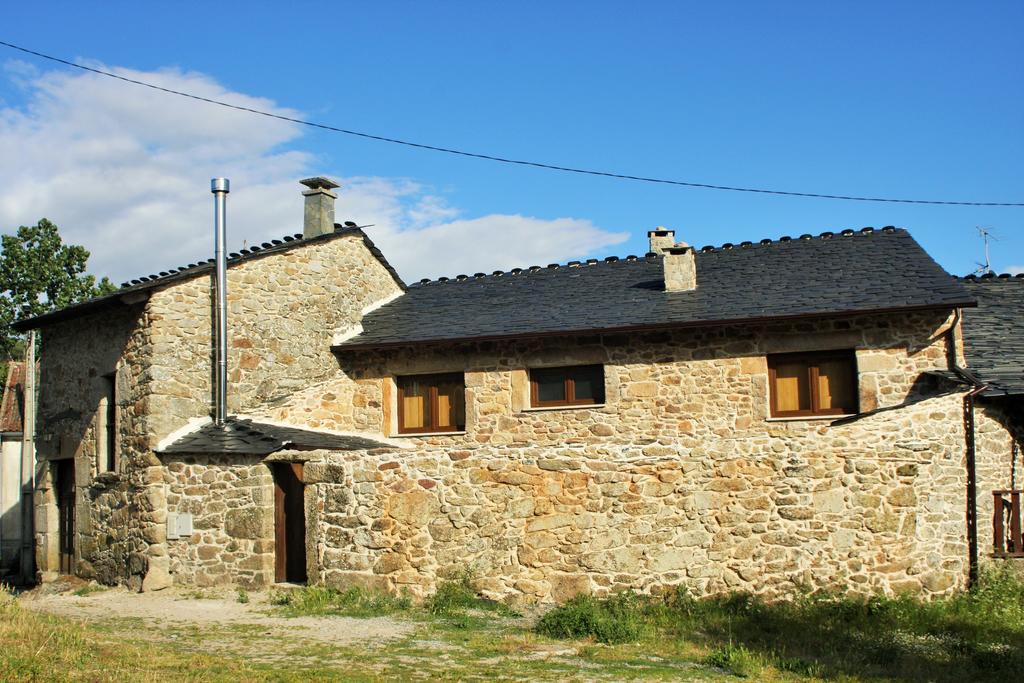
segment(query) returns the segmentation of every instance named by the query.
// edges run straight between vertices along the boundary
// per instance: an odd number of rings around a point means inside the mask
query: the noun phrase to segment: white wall
[[[0,437],[0,575],[19,572],[19,559],[23,538],[23,512],[21,496],[22,487],[28,483],[30,472],[23,466],[21,433],[2,433]],[[31,499],[25,501],[25,505],[31,509]]]

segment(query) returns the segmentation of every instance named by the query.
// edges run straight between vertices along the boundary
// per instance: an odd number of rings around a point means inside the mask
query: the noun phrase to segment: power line
[[[701,183],[633,175],[564,166],[533,161],[508,158],[425,144],[362,132],[286,116],[172,89],[76,63],[0,40],[0,45],[56,63],[166,93],[236,110],[319,129],[382,142],[466,157],[522,166],[586,175],[694,188],[796,197],[871,202],[936,205],[1007,207],[1024,207],[1024,202],[963,201],[889,198],[788,191]]]

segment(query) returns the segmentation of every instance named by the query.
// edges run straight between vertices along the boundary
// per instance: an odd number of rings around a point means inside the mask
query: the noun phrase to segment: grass
[[[283,614],[290,617],[307,616],[332,616],[369,617],[390,615],[401,612],[407,612],[413,607],[411,599],[406,596],[396,596],[379,592],[374,592],[355,587],[343,591],[326,587],[309,586],[289,590],[273,592],[269,601]]]
[[[4,681],[46,680],[64,681],[69,680],[106,681],[179,679],[185,670],[193,680],[269,680],[266,676],[254,670],[242,661],[182,652],[160,645],[136,641],[113,635],[97,627],[72,620],[44,615],[26,610],[8,593],[0,590],[0,678]]]
[[[473,587],[473,575],[467,572],[441,583],[434,594],[424,602],[420,609],[430,618],[441,621],[448,628],[465,631],[484,628],[493,623],[495,617],[503,618],[518,617],[519,615],[502,603],[481,598]]]
[[[532,628],[506,607],[477,596],[470,576],[455,577],[441,585],[433,596],[417,605],[407,598],[356,589],[345,591],[311,587],[271,594],[278,614],[357,617],[390,615],[406,622],[406,630],[392,639],[341,643],[310,640],[303,631],[257,624],[176,624],[153,629],[141,620],[122,617],[83,621],[47,616],[24,610],[12,598],[0,597],[0,680],[177,680],[402,680],[411,678],[525,680],[701,680],[814,681],[947,681],[1018,680],[1024,663],[1024,583],[1004,572],[988,571],[977,591],[925,604],[910,597],[872,598],[818,594],[775,604],[744,594],[698,599],[679,591],[658,598],[624,593],[607,598],[579,597],[547,614]]]
[[[507,612],[482,599],[466,600],[462,592],[448,587],[434,606],[441,612],[433,615],[424,604],[410,607],[407,616],[415,618],[415,632],[391,640],[350,643],[331,643],[309,640],[303,632],[277,627],[269,631],[265,625],[221,623],[152,625],[138,618],[118,617],[83,620],[39,614],[22,607],[17,601],[0,595],[0,681],[40,680],[133,681],[183,680],[198,681],[372,681],[434,678],[444,680],[544,680],[561,681],[622,680],[644,675],[666,680],[679,680],[681,670],[672,663],[646,661],[646,657],[581,661],[569,647],[569,656],[543,657],[551,642],[528,631],[501,615]],[[452,620],[457,616],[486,615],[465,629]],[[722,676],[702,670],[696,676],[702,680]],[[310,600],[288,601],[294,605],[311,605]],[[555,642],[559,652],[567,649]]]
[[[286,616],[330,616],[368,617],[401,614],[415,618],[435,618],[444,620],[456,628],[474,628],[487,614],[508,617],[519,616],[502,603],[481,598],[474,589],[472,574],[465,574],[443,582],[432,596],[417,606],[407,594],[397,595],[355,587],[345,590],[316,586],[309,586],[273,592],[270,597],[270,603]]]
[[[79,597],[85,597],[91,594],[106,591],[108,587],[93,583],[89,583],[75,590],[72,594]]]
[[[761,673],[764,667],[763,659],[755,653],[741,645],[735,645],[731,643],[725,646],[717,648],[710,653],[705,660],[707,664],[727,671],[738,677],[752,677]]]
[[[805,677],[855,677],[903,680],[967,681],[1012,678],[1024,670],[1024,583],[1007,569],[988,569],[978,590],[926,603],[909,596],[868,598],[821,593],[773,604],[745,593],[697,600],[680,591],[660,598],[620,595],[605,599],[579,597],[545,615],[536,626],[539,633],[558,638],[588,638],[601,643],[639,642],[643,646],[657,646],[671,641],[695,643],[708,651],[704,662],[741,676],[756,676],[764,669]]]

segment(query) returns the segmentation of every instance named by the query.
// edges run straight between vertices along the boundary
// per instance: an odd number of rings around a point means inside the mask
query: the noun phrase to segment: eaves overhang
[[[874,315],[935,310],[941,311],[977,307],[977,302],[971,298],[958,302],[908,307],[862,309],[839,312],[820,312],[757,317],[725,318],[711,320],[677,321],[660,324],[651,324],[570,329],[540,330],[533,332],[521,332],[510,334],[442,337],[408,340],[361,342],[358,336],[339,344],[332,345],[332,351],[337,353],[408,347],[433,346],[466,343],[534,339],[538,338],[652,332],[680,329],[689,329],[738,325],[760,324],[798,320],[847,318]]]

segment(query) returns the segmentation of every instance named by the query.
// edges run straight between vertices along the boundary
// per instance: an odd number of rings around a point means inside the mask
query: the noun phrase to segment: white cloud
[[[0,229],[7,232],[45,216],[59,225],[66,241],[85,245],[92,253],[89,270],[118,281],[210,257],[212,203],[208,179],[220,175],[231,178],[233,188],[229,201],[229,236],[231,249],[301,231],[301,194],[297,179],[330,171],[330,164],[298,148],[303,130],[295,124],[171,96],[96,75],[61,71],[40,72],[22,62],[11,62],[5,72],[8,87],[17,89],[25,104],[0,106]],[[376,225],[367,230],[406,279],[507,268],[584,256],[627,239],[625,234],[608,232],[583,219],[563,218],[552,220],[514,215],[492,215],[468,218],[423,184],[400,178],[343,178],[337,216]],[[290,116],[299,115],[267,100],[229,91],[206,75],[170,68],[147,72],[113,68],[118,74],[175,89]]]
[[[353,178],[344,182],[338,205],[338,216],[372,217],[373,226],[365,230],[405,279],[410,281],[419,278],[493,271],[566,260],[595,252],[626,240],[627,234],[609,232],[596,227],[588,220],[573,218],[542,219],[530,216],[493,214],[474,218],[458,218],[458,211],[447,205],[443,198],[430,194],[429,190],[411,181],[395,181],[376,178]]]
[[[1024,265],[1010,265],[1004,271],[1012,275],[1019,275],[1024,274]]]

